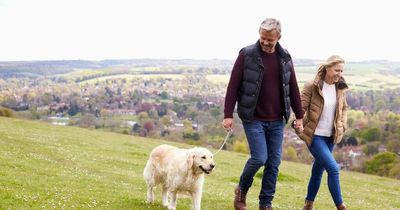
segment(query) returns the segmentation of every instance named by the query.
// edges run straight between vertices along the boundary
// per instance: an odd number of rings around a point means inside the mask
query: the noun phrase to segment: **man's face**
[[[272,53],[275,51],[275,47],[280,38],[280,35],[276,30],[268,31],[264,29],[262,29],[259,31],[260,37],[259,41],[261,46],[262,51],[266,52],[267,53]]]

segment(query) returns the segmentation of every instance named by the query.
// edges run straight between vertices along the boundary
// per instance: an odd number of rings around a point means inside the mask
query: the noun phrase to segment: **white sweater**
[[[334,119],[335,115],[336,107],[336,91],[335,84],[329,84],[324,81],[323,84],[322,92],[324,100],[324,106],[317,126],[315,131],[315,135],[324,136],[328,137],[332,136]]]

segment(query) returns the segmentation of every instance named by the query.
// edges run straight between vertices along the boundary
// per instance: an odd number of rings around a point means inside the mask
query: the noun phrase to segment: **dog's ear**
[[[192,152],[188,152],[187,161],[187,165],[188,169],[191,169],[193,167],[194,157],[195,159],[195,154]]]

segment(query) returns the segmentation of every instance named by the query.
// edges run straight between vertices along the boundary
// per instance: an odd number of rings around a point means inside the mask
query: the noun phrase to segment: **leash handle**
[[[233,133],[233,129],[229,128],[231,129],[226,130],[228,131],[223,143],[220,147],[217,152],[214,153],[214,156],[219,152],[221,151],[223,147],[226,143],[228,139],[231,135]]]

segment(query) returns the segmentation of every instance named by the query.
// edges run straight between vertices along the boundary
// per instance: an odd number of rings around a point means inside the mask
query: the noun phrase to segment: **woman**
[[[330,193],[338,210],[345,210],[346,208],[343,202],[340,186],[339,177],[339,167],[334,158],[332,152],[335,145],[340,142],[346,129],[347,119],[346,115],[348,106],[346,100],[345,92],[348,87],[342,76],[345,62],[341,57],[335,55],[328,58],[326,62],[319,67],[315,80],[305,85],[301,97],[303,110],[305,113],[303,123],[304,127],[293,122],[293,126],[298,136],[307,143],[308,148],[314,159],[311,176],[309,181],[307,194],[303,210],[313,210],[313,203],[319,189],[324,169],[328,174],[328,185]]]

